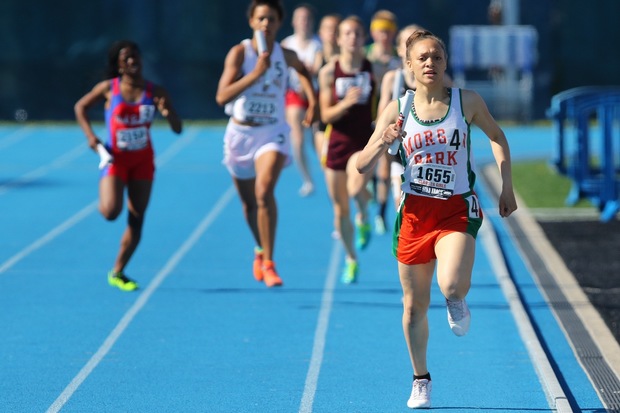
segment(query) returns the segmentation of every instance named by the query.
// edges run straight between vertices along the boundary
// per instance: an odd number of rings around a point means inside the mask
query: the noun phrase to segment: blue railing
[[[614,218],[620,209],[620,138],[619,134],[620,114],[620,86],[590,86],[570,89],[553,96],[547,115],[554,122],[553,133],[556,151],[553,163],[559,172],[569,177],[573,183],[566,201],[567,205],[573,205],[581,199],[588,199],[599,208],[601,221],[606,222]]]

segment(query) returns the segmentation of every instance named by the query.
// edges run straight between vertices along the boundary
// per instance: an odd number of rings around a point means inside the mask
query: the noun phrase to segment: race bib
[[[411,174],[409,178],[409,183],[411,190],[420,195],[433,198],[446,200],[452,196],[454,192],[455,182],[455,174],[452,166],[426,163],[428,164],[418,164],[411,167]]]
[[[367,102],[372,90],[372,80],[369,72],[361,72],[352,77],[341,77],[336,79],[334,87],[336,95],[339,99],[343,99],[346,94],[348,89],[352,87],[361,87],[362,92],[358,101],[361,104]]]
[[[146,127],[143,126],[141,127],[117,130],[116,134],[116,139],[117,147],[122,150],[133,151],[143,149],[147,146],[148,142],[148,131]]]
[[[254,96],[248,98],[244,103],[244,107],[245,117],[247,121],[259,124],[272,124],[277,122],[276,113],[277,112],[276,103],[271,99]]]

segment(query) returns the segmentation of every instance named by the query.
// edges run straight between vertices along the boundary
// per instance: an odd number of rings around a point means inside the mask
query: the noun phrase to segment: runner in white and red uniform
[[[307,98],[302,86],[299,81],[299,76],[295,70],[289,68],[289,82],[286,97],[286,117],[291,129],[290,133],[292,144],[293,154],[302,179],[302,185],[298,191],[301,196],[310,195],[314,190],[314,185],[307,158],[305,140],[305,128],[302,124],[307,106]],[[284,38],[280,44],[284,47],[294,51],[304,64],[312,79],[315,95],[318,88],[316,77],[321,66],[321,43],[318,37],[314,34],[315,12],[310,4],[305,3],[298,6],[294,9],[291,22],[294,33]]]
[[[107,275],[109,284],[125,291],[131,291],[138,288],[138,284],[125,275],[124,270],[140,241],[144,216],[150,197],[154,175],[154,154],[150,134],[150,127],[157,110],[167,120],[174,133],[181,133],[182,123],[173,107],[165,89],[148,81],[143,78],[140,52],[137,45],[130,41],[119,41],[110,46],[107,79],[97,84],[75,104],[76,119],[86,135],[90,147],[106,159],[99,165],[102,170],[99,185],[99,208],[102,215],[109,220],[114,220],[122,213],[125,189],[127,194],[128,224],[121,241],[121,245],[114,265]],[[104,102],[106,124],[108,131],[107,137],[103,143],[94,133],[87,113],[90,108],[99,102]]]
[[[512,182],[510,151],[505,134],[490,114],[486,104],[477,92],[445,87],[446,49],[442,40],[426,30],[417,30],[406,40],[406,68],[415,75],[416,90],[411,107],[402,107],[404,99],[394,100],[382,111],[370,140],[357,159],[356,168],[362,173],[371,170],[392,144],[402,139],[399,152],[404,167],[402,190],[406,195],[401,203],[394,233],[394,252],[398,261],[399,276],[403,292],[402,324],[413,370],[412,390],[406,405],[410,408],[431,408],[432,383],[427,364],[429,329],[427,313],[430,305],[433,276],[436,270],[438,285],[445,298],[449,326],[455,335],[463,337],[469,330],[471,315],[465,299],[470,288],[475,254],[475,238],[482,221],[482,213],[474,189],[475,177],[469,125],[477,125],[490,140],[494,156],[502,178],[498,212],[501,217],[509,217],[517,208]],[[404,132],[398,122],[400,112],[404,114],[406,123]]]
[[[398,260],[406,264],[423,264],[437,258],[434,245],[444,236],[452,232],[462,232],[470,234],[475,238],[482,222],[483,214],[473,187],[475,182],[474,161],[470,146],[470,127],[465,121],[461,106],[461,89],[448,89],[450,95],[448,112],[443,118],[427,121],[420,120],[414,110],[408,112],[410,118],[405,127],[406,136],[403,141],[400,153],[404,168],[402,190],[405,194],[404,199],[401,203],[396,223],[394,253]],[[420,216],[420,220],[403,219],[403,215],[409,213]],[[398,101],[402,106],[404,97]]]

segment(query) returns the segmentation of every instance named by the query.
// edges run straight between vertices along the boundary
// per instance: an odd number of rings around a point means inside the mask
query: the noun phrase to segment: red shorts
[[[300,107],[304,109],[307,109],[309,105],[307,99],[301,94],[291,89],[287,89],[285,97],[285,106],[295,106]]]
[[[139,180],[148,180],[152,181],[154,178],[155,167],[154,160],[154,150],[150,147],[145,149],[137,151],[129,151],[115,152],[112,154],[114,158],[113,163],[105,167],[101,172],[101,177],[108,176],[114,176],[118,177],[126,183],[130,181]]]
[[[435,249],[436,243],[444,236],[454,232],[467,233],[475,238],[482,223],[483,216],[479,201],[476,194],[472,192],[456,195],[446,200],[437,199],[408,194],[398,214],[393,242],[393,253],[399,262],[410,265],[427,263],[436,258]]]

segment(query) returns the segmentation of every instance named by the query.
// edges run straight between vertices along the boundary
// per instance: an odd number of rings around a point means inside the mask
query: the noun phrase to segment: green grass
[[[540,160],[541,161],[514,162],[512,166],[514,189],[529,208],[568,208],[565,202],[571,187],[571,180],[555,171],[547,161]],[[574,207],[581,208],[592,207],[592,204],[587,200],[580,200]]]

